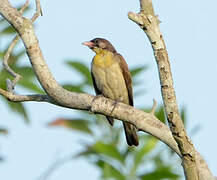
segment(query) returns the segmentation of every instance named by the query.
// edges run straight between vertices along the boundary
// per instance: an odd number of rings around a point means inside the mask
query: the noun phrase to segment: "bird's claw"
[[[112,114],[115,108],[118,103],[123,101],[123,98],[121,97],[117,99],[116,99],[113,105],[113,107],[110,113],[111,114]]]
[[[101,97],[105,97],[101,94],[99,95],[94,96],[93,101],[92,99],[91,105],[87,107],[88,111],[92,113],[93,112],[92,109],[92,105],[95,100]]]

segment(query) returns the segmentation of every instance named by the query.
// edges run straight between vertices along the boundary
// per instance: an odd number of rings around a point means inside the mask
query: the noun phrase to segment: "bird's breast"
[[[129,103],[128,94],[128,93],[122,71],[117,61],[116,60],[111,58],[105,59],[99,57],[95,57],[92,63],[92,71],[96,84],[97,88],[102,92],[104,96],[112,99],[121,101],[128,104]]]
[[[114,62],[115,64],[115,61],[113,57],[111,56],[114,56],[110,53],[106,53],[108,54],[97,54],[94,58],[92,64],[93,62],[93,66],[94,65],[101,68],[105,68],[110,67]]]

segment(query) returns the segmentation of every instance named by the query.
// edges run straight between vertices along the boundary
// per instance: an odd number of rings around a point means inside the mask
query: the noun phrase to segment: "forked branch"
[[[140,12],[138,13],[129,12],[128,15],[129,18],[140,26],[144,31],[149,39],[153,49],[158,68],[161,87],[161,91],[163,99],[166,114],[170,129],[174,138],[178,145],[179,149],[181,153],[182,163],[184,168],[186,179],[191,180],[202,180],[214,179],[214,178],[206,165],[206,169],[202,169],[201,163],[198,160],[199,157],[190,139],[187,134],[182,121],[181,117],[179,113],[175,92],[173,85],[173,80],[171,71],[170,66],[169,58],[167,52],[164,40],[160,30],[158,17],[154,13],[153,7],[152,0],[140,0]]]

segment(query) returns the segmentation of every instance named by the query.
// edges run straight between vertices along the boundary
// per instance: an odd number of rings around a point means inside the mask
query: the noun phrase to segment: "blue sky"
[[[217,98],[217,87],[216,83],[217,67],[216,55],[217,27],[216,19],[217,13],[216,9],[217,5],[217,1],[213,0],[201,1],[203,0],[193,0],[173,1],[169,0],[159,1],[154,1],[155,10],[161,21],[161,30],[166,43],[170,59],[174,82],[178,103],[186,107],[188,120],[187,130],[191,137],[196,148],[203,156],[208,163],[213,173],[217,176],[217,159],[216,157],[217,145],[211,141],[216,136],[217,116],[216,106]],[[147,92],[143,99],[137,100],[134,105],[138,107],[145,102],[146,106],[151,106],[153,97],[157,100],[159,104],[162,102],[159,83],[158,74],[152,50],[145,34],[139,27],[127,18],[128,11],[138,12],[139,8],[139,4],[138,0],[133,1],[115,0],[106,1],[100,0],[93,0],[91,1],[67,1],[63,2],[57,1],[41,1],[44,16],[37,20],[36,32],[38,36],[40,45],[47,63],[57,80],[62,83],[77,80],[73,77],[73,73],[63,65],[64,59],[70,58],[79,59],[90,64],[92,58],[94,54],[89,50],[80,44],[84,41],[89,40],[95,37],[103,37],[111,41],[116,48],[126,59],[130,67],[147,64],[150,67],[148,71],[144,73],[144,84]],[[62,108],[43,103],[26,103],[32,121],[30,126],[25,125],[20,117],[12,113],[5,107],[4,103],[0,102],[1,107],[0,112],[2,116],[1,124],[10,128],[10,134],[6,137],[0,137],[1,145],[0,152],[5,156],[7,161],[0,165],[1,170],[0,179],[8,180],[17,178],[20,179],[35,179],[41,174],[57,159],[78,151],[81,147],[78,142],[80,137],[75,133],[61,129],[47,129],[45,125],[52,120],[60,116],[71,117],[76,111]],[[71,176],[81,179],[87,178],[93,180],[99,178],[99,172],[82,159],[68,162],[64,165],[49,178],[53,180],[63,179],[68,180]],[[192,129],[197,126],[201,126],[199,131],[195,136],[192,132]],[[28,59],[24,59],[22,63],[29,63]],[[11,0],[12,4],[16,5],[17,1]],[[21,88],[16,91],[24,92]]]

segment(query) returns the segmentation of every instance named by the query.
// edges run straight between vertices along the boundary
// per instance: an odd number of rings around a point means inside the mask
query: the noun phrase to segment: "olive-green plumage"
[[[88,42],[82,43],[87,46],[91,49],[96,53],[92,61],[91,72],[94,88],[97,95],[101,94],[106,97],[133,106],[133,101],[132,82],[130,73],[126,62],[121,55],[117,53],[115,49],[110,42],[104,39],[100,38],[96,38]],[[129,123],[123,122],[126,138],[128,145],[133,145],[137,146],[139,144],[135,126]],[[106,116],[107,119],[112,126],[113,124],[113,118]]]

